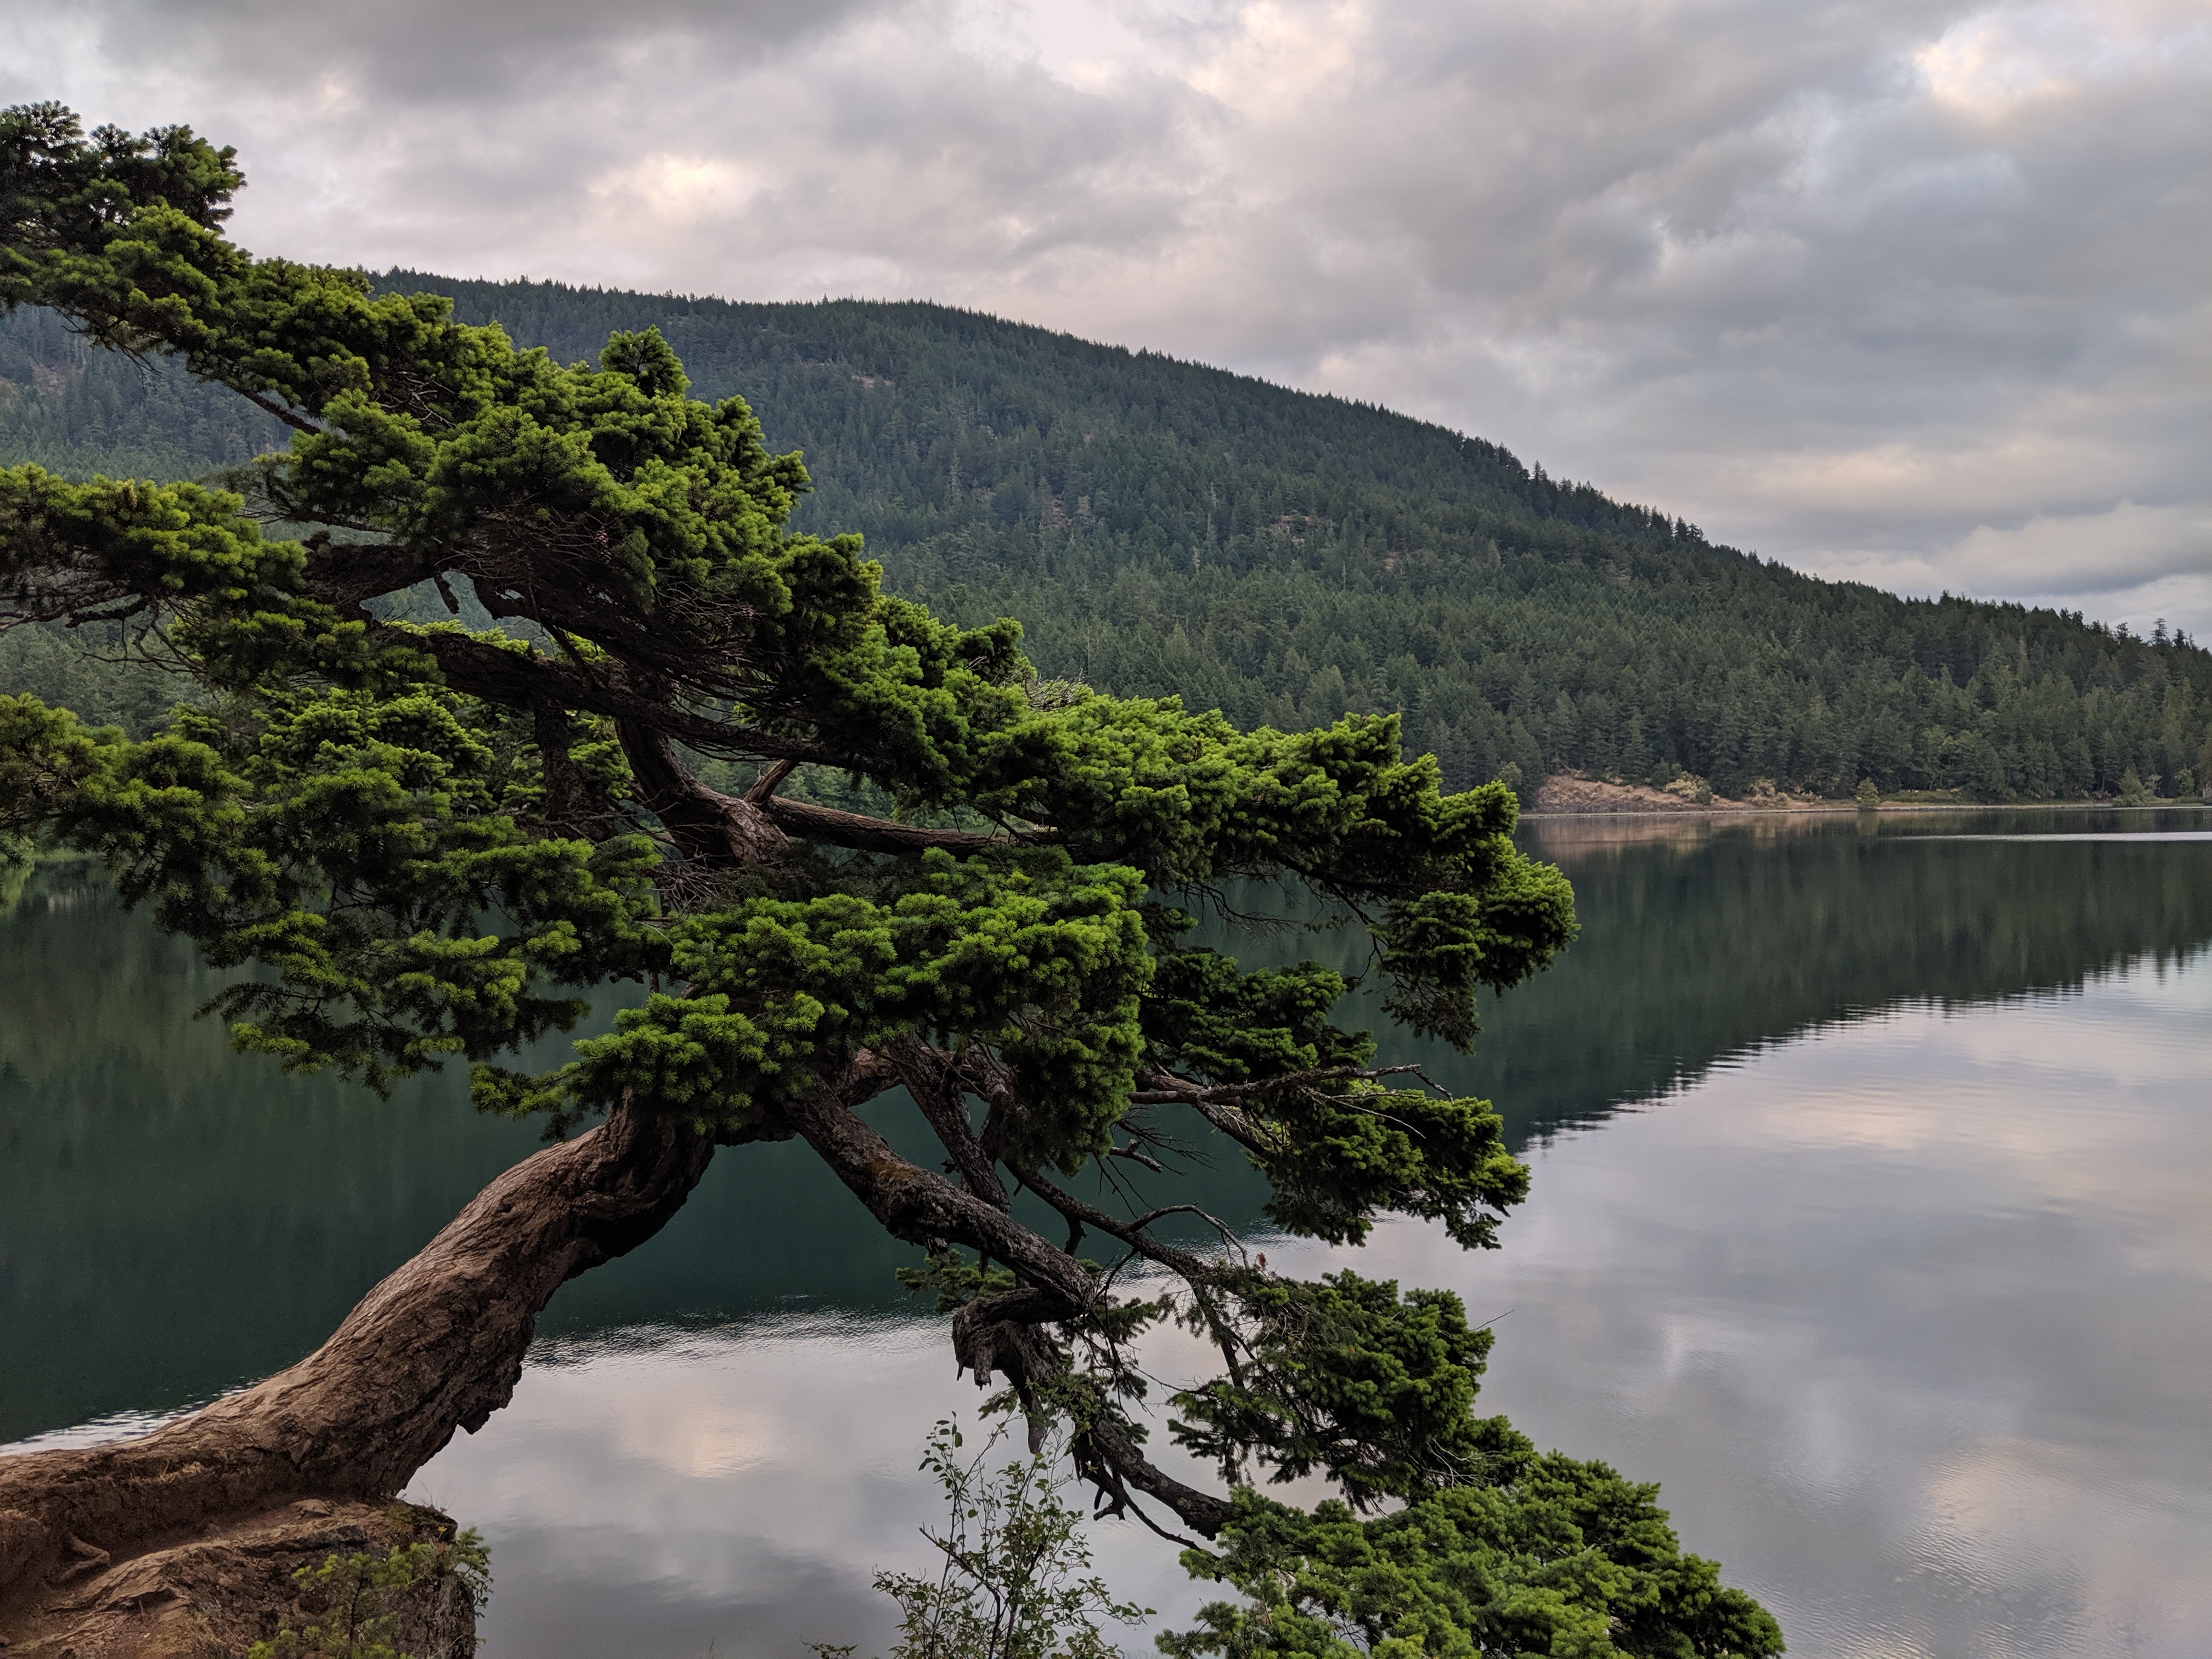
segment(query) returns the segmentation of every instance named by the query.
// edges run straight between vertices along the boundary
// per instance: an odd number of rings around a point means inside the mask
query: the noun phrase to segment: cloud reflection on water
[[[1568,1133],[1537,1154],[1534,1191],[1498,1257],[1451,1262],[1413,1230],[1397,1230],[1371,1254],[1408,1279],[1443,1279],[1481,1308],[1510,1305],[1485,1399],[1535,1437],[1659,1480],[1686,1539],[1774,1607],[1799,1654],[2189,1654],[2212,1621],[2212,1462],[2203,1436],[2202,1378],[2212,1373],[2212,1255],[2201,1195],[2212,1157],[2197,1042],[2212,1012],[2212,980],[2201,951],[2185,972],[2126,971],[2074,994],[1954,1012],[1911,1007],[1783,1047],[1596,1133]]]
[[[2138,965],[2069,994],[1951,1011],[1915,1006],[1815,1032],[1590,1132],[1565,1132],[1536,1152],[1535,1189],[1495,1255],[1463,1256],[1422,1226],[1387,1226],[1357,1261],[1362,1272],[1459,1288],[1476,1316],[1505,1316],[1484,1400],[1537,1438],[1660,1481],[1686,1541],[1770,1602],[1799,1656],[2192,1654],[2212,1615],[2212,1451],[2203,1433],[2203,1378],[2212,1374],[2212,1224],[2201,1200],[2212,1164],[2197,1037],[2212,1025],[2212,973],[2201,950],[2179,969]],[[500,1578],[487,1636],[510,1652],[798,1655],[803,1640],[884,1642],[890,1609],[867,1586],[875,1567],[915,1564],[935,1495],[912,1468],[929,1423],[974,1403],[934,1326],[794,1315],[710,1332],[637,1331],[546,1345],[509,1410],[428,1466],[414,1490],[486,1528]],[[1123,1522],[1098,1528],[1099,1559],[1120,1589],[1180,1619],[1202,1597],[1157,1542]],[[1271,1243],[1291,1272],[1319,1270],[1339,1252]]]

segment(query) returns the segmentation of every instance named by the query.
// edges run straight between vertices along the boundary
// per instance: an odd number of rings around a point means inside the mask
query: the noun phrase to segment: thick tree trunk
[[[562,1282],[646,1241],[678,1210],[712,1158],[714,1140],[690,1126],[622,1108],[592,1131],[533,1156],[496,1178],[417,1255],[375,1286],[319,1350],[290,1368],[142,1438],[103,1446],[0,1457],[0,1636],[51,1625],[45,1613],[83,1598],[129,1558],[235,1528],[241,1521],[304,1500],[377,1500],[393,1494],[462,1427],[473,1431],[511,1398],[539,1311]]]

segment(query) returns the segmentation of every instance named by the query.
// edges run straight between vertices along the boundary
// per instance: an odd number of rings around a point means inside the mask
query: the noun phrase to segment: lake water
[[[1499,1335],[1482,1400],[1539,1440],[1660,1482],[1683,1539],[1776,1611],[1798,1656],[2200,1656],[2212,1648],[2212,816],[2179,811],[1529,823],[1523,839],[1575,879],[1586,930],[1557,969],[1492,1008],[1472,1060],[1407,1048],[1453,1086],[1495,1099],[1535,1176],[1497,1252],[1465,1255],[1425,1226],[1387,1225],[1358,1257],[1363,1272],[1455,1288]],[[882,1647],[890,1623],[872,1571],[918,1565],[935,1498],[912,1468],[930,1423],[974,1407],[935,1322],[916,1319],[890,1273],[906,1260],[795,1146],[730,1151],[662,1237],[559,1293],[513,1407],[429,1464],[411,1490],[485,1531],[498,1584],[484,1632],[495,1656],[802,1656],[806,1639]],[[191,1016],[217,981],[78,869],[43,866],[0,919],[0,1442],[53,1443],[121,1433],[296,1358],[496,1170],[535,1145],[531,1130],[472,1117],[457,1079],[405,1085],[386,1104],[332,1081],[284,1079]],[[1203,1597],[1148,1535],[1109,1522],[1094,1537],[1115,1587],[1178,1619]],[[1204,1177],[1212,1206],[1252,1214],[1259,1188],[1231,1164]],[[1276,1241],[1276,1263],[1313,1273],[1339,1253]]]

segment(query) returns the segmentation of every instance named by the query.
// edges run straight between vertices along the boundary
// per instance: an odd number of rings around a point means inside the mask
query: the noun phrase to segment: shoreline
[[[2212,801],[2157,799],[2125,806],[2115,801],[2082,800],[1987,802],[1886,801],[1870,808],[1849,800],[1767,805],[1717,799],[1710,804],[1660,805],[1631,794],[1624,787],[1621,797],[1573,805],[1545,805],[1535,799],[1521,809],[1519,820],[1620,817],[1659,818],[1726,818],[1931,813],[2078,811],[2212,811]]]

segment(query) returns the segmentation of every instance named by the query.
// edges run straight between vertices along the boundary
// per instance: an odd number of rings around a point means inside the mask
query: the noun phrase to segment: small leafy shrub
[[[474,1625],[489,1595],[489,1552],[478,1533],[470,1528],[444,1536],[404,1542],[380,1558],[371,1551],[328,1556],[319,1566],[302,1566],[293,1575],[311,1603],[320,1603],[318,1621],[303,1628],[283,1627],[273,1640],[253,1644],[246,1659],[463,1659],[475,1651]],[[404,1620],[428,1638],[420,1654],[404,1652],[394,1644]],[[414,1531],[414,1511],[395,1504],[394,1529],[404,1536]]]
[[[1153,1610],[1115,1601],[1094,1572],[1080,1515],[1061,1496],[1076,1476],[1055,1471],[1066,1449],[1054,1443],[990,1474],[985,1466],[1006,1432],[1002,1428],[970,1459],[957,1423],[944,1419],[933,1429],[920,1468],[938,1479],[947,1498],[951,1518],[944,1532],[923,1531],[940,1558],[935,1576],[881,1571],[873,1583],[902,1609],[901,1633],[889,1659],[1118,1659],[1101,1620],[1133,1626]],[[810,1644],[818,1659],[847,1659],[854,1646]]]

